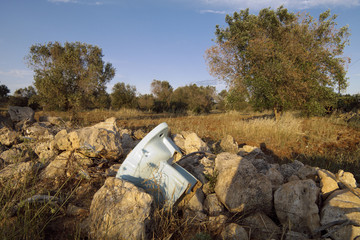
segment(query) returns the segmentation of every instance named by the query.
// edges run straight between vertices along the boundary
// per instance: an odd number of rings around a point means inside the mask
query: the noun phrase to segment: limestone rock
[[[198,151],[203,151],[207,152],[209,151],[209,147],[207,146],[205,142],[203,142],[201,138],[198,137],[196,133],[189,133],[185,138],[184,149],[186,153],[187,154]]]
[[[46,162],[54,158],[57,154],[57,149],[56,151],[54,141],[45,141],[43,142],[38,142],[35,147],[34,150],[34,151],[41,160]]]
[[[316,203],[319,193],[319,189],[313,180],[310,179],[306,180],[302,180],[292,181],[287,183],[283,185],[275,192],[274,197],[275,210],[278,217],[283,226],[288,226],[291,230],[307,234],[312,234],[320,225],[319,209]]]
[[[272,208],[272,186],[270,181],[263,175],[258,173],[255,167],[246,159],[234,154],[226,153],[219,154],[215,160],[215,169],[219,172],[215,187],[215,192],[219,199],[227,208],[230,212],[241,212],[246,211],[261,210],[265,212],[270,212]]]
[[[218,154],[215,160],[215,171],[220,172],[227,168],[237,168],[244,157],[238,156],[238,155],[226,152],[225,152],[223,153]],[[254,170],[256,169],[252,166],[251,169]]]
[[[72,151],[72,144],[67,135],[68,135],[68,131],[65,129],[63,129],[56,134],[54,138],[54,142],[56,146],[59,150],[64,150],[71,149]]]
[[[32,122],[34,121],[34,116],[35,112],[29,107],[23,107],[13,106],[9,106],[8,112],[12,121],[15,122],[25,121],[26,120]]]
[[[356,181],[353,174],[349,172],[344,172],[343,170],[339,170],[336,176],[338,180],[341,184],[340,183],[340,187],[342,183],[343,184],[348,186],[352,188],[356,188],[357,186]],[[345,186],[341,188],[348,188]]]
[[[24,183],[29,176],[34,173],[34,169],[35,164],[32,162],[23,162],[21,163],[11,164],[0,170],[0,181],[4,181],[11,180],[12,178],[11,185],[15,188],[20,186],[20,184]]]
[[[245,229],[237,224],[233,223],[228,224],[221,233],[221,235],[220,235],[222,240],[249,240],[248,235]]]
[[[110,177],[106,179],[104,184],[95,194],[91,204],[89,217],[90,221],[89,225],[90,231],[89,235],[93,239],[146,239],[146,228],[149,222],[150,218],[151,207],[153,200],[152,196],[148,194],[142,189],[138,188],[131,183],[117,178]]]
[[[203,192],[200,188],[198,188],[195,193],[193,197],[191,198],[187,204],[187,208],[188,208],[193,211],[195,211],[202,212],[204,209],[203,204],[205,196]]]
[[[174,143],[181,149],[185,151],[185,139],[183,135],[179,133],[180,134],[174,134],[172,137]]]
[[[254,152],[255,153],[262,153],[261,149],[253,146],[248,145],[244,145],[241,150],[242,150],[248,153]]]
[[[338,184],[336,180],[336,176],[332,173],[331,172],[324,169],[319,169],[317,172],[320,179],[320,183],[321,193],[324,198],[328,197],[330,194],[339,188]]]
[[[116,129],[116,126],[110,126],[115,122],[105,122],[104,124],[100,123],[92,127],[88,127],[77,130],[69,133],[65,130],[59,131],[55,137],[55,142],[59,150],[65,150],[69,151],[76,150],[80,152],[89,157],[103,157],[109,160],[116,160],[120,157],[123,152],[121,145],[121,139],[119,133],[108,129]],[[100,128],[101,125],[107,128]]]
[[[343,227],[335,226],[328,229],[330,231],[334,231],[331,235],[332,239],[339,240],[349,240],[358,239],[355,237],[360,236],[360,198],[356,196],[350,191],[347,189],[342,190],[337,190],[334,192],[327,198],[321,211],[321,225],[325,225],[331,223],[335,221],[348,220],[351,222]],[[358,189],[354,189],[356,190],[360,195],[360,191]]]
[[[221,214],[224,210],[224,206],[220,203],[216,195],[217,194],[210,194],[208,195],[207,195],[205,200],[204,203],[204,207],[209,216],[213,216]]]
[[[93,164],[93,161],[80,153],[73,152],[69,151],[65,151],[55,158],[44,170],[41,174],[41,179],[59,179],[70,176],[75,173],[82,173],[85,169]]]
[[[117,126],[116,122],[116,118],[115,117],[111,117],[102,122],[96,124],[92,126],[94,128],[105,129],[109,131],[116,132],[120,132],[120,130]]]
[[[6,127],[4,127],[0,129],[0,144],[7,146],[10,146],[14,144],[18,141],[19,135],[20,134],[10,129]]]
[[[311,179],[315,181],[318,180],[316,179],[318,175],[317,174],[317,168],[306,165],[304,165],[297,171],[296,175],[302,180]]]
[[[284,182],[284,178],[283,176],[276,168],[272,167],[266,172],[265,176],[270,180],[270,181],[272,185],[272,190],[274,191],[278,189]]]
[[[284,177],[285,181],[288,181],[289,178],[296,173],[300,168],[304,166],[304,164],[296,160],[294,162],[286,164],[281,165],[280,167],[280,171],[281,173]]]
[[[262,212],[256,212],[256,213],[249,216],[245,218],[241,221],[242,225],[247,227],[248,229],[249,227],[249,232],[250,238],[255,240],[270,239],[278,239],[279,235],[281,234],[281,230],[280,229],[267,215]]]
[[[24,129],[25,135],[26,136],[32,139],[39,140],[45,140],[50,141],[54,139],[54,134],[52,133],[50,128],[46,127],[40,123],[35,123],[28,127],[27,127]]]
[[[69,159],[72,153],[68,151],[62,153],[53,160],[44,170],[41,174],[41,178],[48,179],[52,179],[56,178],[65,177],[65,174],[66,172]]]
[[[23,143],[20,144],[14,145],[10,149],[5,151],[0,154],[0,158],[1,158],[7,163],[16,163],[29,161],[37,157],[32,149],[32,147],[27,144]]]
[[[228,152],[235,153],[235,154],[239,151],[238,144],[234,139],[232,136],[228,135],[222,139],[220,143],[220,147],[221,147],[223,151]]]
[[[218,216],[210,216],[208,222],[207,227],[208,227],[210,231],[221,233],[222,229],[224,228],[225,224],[228,219],[228,217],[224,215],[220,215]]]

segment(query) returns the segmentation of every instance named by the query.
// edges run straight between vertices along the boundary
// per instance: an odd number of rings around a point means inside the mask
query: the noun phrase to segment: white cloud
[[[241,9],[247,8],[256,9],[261,9],[267,7],[277,8],[278,6],[283,5],[288,8],[299,9],[307,9],[313,7],[322,6],[329,7],[342,6],[349,7],[356,6],[360,6],[360,0],[259,0],[255,1],[251,0],[198,0],[203,4],[207,5],[207,6],[232,8]]]
[[[205,14],[205,13],[220,14],[226,14],[227,12],[226,11],[222,11],[210,10],[200,10],[200,13]]]
[[[11,69],[13,70],[5,71],[1,71],[0,69],[0,75],[3,76],[11,77],[24,78],[30,76],[34,75],[32,74],[34,73],[30,70],[18,69]]]

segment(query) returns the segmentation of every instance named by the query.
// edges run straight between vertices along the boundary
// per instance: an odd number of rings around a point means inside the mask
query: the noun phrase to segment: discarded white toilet
[[[174,205],[184,194],[190,193],[197,184],[198,180],[183,168],[177,164],[173,162],[175,153],[177,152],[181,154],[180,150],[168,136],[168,125],[165,123],[161,123],[143,138],[129,154],[118,170],[116,177],[134,183],[136,186],[144,188],[148,193],[152,194],[157,202],[163,205],[170,206]]]

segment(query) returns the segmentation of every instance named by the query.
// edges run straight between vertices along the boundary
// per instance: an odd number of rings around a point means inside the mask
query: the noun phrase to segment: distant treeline
[[[79,106],[76,110],[91,110],[96,108],[118,110],[124,108],[155,112],[161,112],[182,113],[191,112],[196,114],[203,113],[208,113],[213,110],[225,111],[236,110],[234,111],[253,110],[257,110],[252,107],[247,99],[235,90],[231,91],[223,90],[217,93],[215,87],[209,86],[198,86],[194,84],[179,87],[174,90],[168,81],[153,80],[151,84],[151,94],[137,94],[136,87],[122,82],[119,82],[114,85],[110,94],[106,93],[98,100],[97,107]],[[6,85],[0,85],[0,107],[6,107],[10,105],[21,106],[28,106],[37,110],[51,110],[62,111],[75,110],[70,108],[57,108],[55,104],[43,105],[39,95],[33,86],[17,89],[13,95],[8,95],[10,91]],[[348,94],[344,95],[334,93],[333,99],[322,104],[322,110],[317,115],[322,115],[331,113],[335,111],[345,112],[356,111],[360,110],[360,94],[356,94],[352,95]],[[56,96],[52,99],[56,102]]]

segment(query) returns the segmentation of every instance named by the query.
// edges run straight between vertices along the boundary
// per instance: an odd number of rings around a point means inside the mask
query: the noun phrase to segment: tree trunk
[[[273,108],[275,119],[275,121],[279,121],[280,119],[281,114],[281,110],[277,107],[276,106]]]

